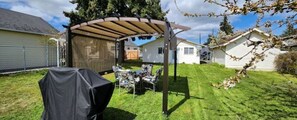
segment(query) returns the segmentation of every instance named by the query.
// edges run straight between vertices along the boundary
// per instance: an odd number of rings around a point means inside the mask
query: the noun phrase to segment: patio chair
[[[159,80],[161,76],[163,68],[161,66],[161,68],[157,70],[155,75],[154,76],[150,75],[151,76],[146,76],[142,78],[144,82],[148,83],[153,85],[153,90],[155,93],[156,85],[156,84]]]
[[[135,84],[136,86],[135,77],[135,72],[129,71],[119,71],[119,92],[121,87],[122,87],[129,91],[132,89],[133,91],[133,99],[135,95]]]
[[[118,83],[120,78],[119,73],[122,69],[122,67],[120,66],[112,66],[113,71],[115,76],[115,86],[117,86],[117,82]]]
[[[152,75],[153,65],[151,64],[146,64],[148,65],[143,64],[142,67],[141,67],[143,72],[145,76],[151,76]]]
[[[122,66],[112,66],[113,71],[119,71],[123,69]]]

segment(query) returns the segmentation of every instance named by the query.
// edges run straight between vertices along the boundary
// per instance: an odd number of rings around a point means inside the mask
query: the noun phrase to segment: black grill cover
[[[102,113],[107,106],[109,102],[112,95],[114,89],[114,85],[109,81],[105,79],[98,74],[90,70],[85,69],[69,68],[51,68],[48,72],[43,79],[40,80],[39,83],[44,105],[44,110],[42,116],[42,120],[94,120],[99,119]]]

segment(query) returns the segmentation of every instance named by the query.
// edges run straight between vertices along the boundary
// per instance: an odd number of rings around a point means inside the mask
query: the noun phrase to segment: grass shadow
[[[163,66],[163,63],[154,63],[144,62],[137,60],[131,60],[127,61],[123,62],[125,63],[119,64],[126,69],[132,69],[132,67],[141,67],[142,64],[148,64],[159,65]]]
[[[168,110],[169,115],[177,109],[182,105],[189,99],[190,99],[190,95],[188,83],[188,78],[186,77],[177,77],[177,81],[173,81],[174,77],[170,76],[169,79],[171,81],[172,81],[174,82],[169,82],[169,94],[175,94],[177,96],[181,95],[185,97],[184,98]]]
[[[188,78],[186,77],[177,76],[177,80],[175,82],[174,80],[174,76],[169,76],[168,87],[168,93],[171,94],[175,94],[177,96],[183,96],[185,97],[176,104],[168,110],[169,116],[172,113],[185,103],[188,99],[193,98],[202,99],[204,98],[193,97],[195,96],[190,96],[190,94],[188,82]],[[162,92],[163,85],[163,81],[162,79],[158,82],[156,92]]]
[[[103,113],[103,119],[106,120],[131,120],[135,119],[137,115],[124,110],[118,109],[119,108],[108,107],[108,109],[107,107]]]
[[[142,61],[136,60],[124,60],[126,61],[120,64],[120,65],[126,69],[132,69],[132,67],[141,67],[142,63],[143,65]]]

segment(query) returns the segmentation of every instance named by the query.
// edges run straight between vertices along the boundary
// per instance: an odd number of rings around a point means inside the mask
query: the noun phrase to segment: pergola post
[[[116,40],[115,45],[115,66],[117,66],[118,62],[118,42]]]
[[[66,45],[66,55],[67,55],[66,59],[67,67],[73,67],[73,64],[72,61],[73,63],[72,56],[73,58],[72,53],[72,42],[71,31],[70,26],[67,26],[66,39],[67,44]]]
[[[177,48],[175,48],[174,51],[174,82],[176,82],[177,78]]]
[[[171,29],[170,34],[171,32],[170,37],[171,38],[170,41],[171,45],[170,43],[171,47],[170,46],[171,50],[173,50],[174,54],[173,58],[174,56],[174,82],[176,82],[177,78],[177,38],[173,31]]]
[[[120,42],[119,40],[119,45],[118,58],[118,63],[121,64],[124,62],[125,52],[125,40],[121,40]]]
[[[164,70],[163,77],[164,75],[163,82],[163,99],[162,108],[163,114],[167,116],[168,114],[168,66],[169,62],[168,60],[169,52],[170,36],[170,25],[166,20],[165,24],[164,41]]]

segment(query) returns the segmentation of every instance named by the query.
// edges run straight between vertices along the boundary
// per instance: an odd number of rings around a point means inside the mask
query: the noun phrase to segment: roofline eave
[[[19,30],[16,30],[4,28],[0,28],[0,30],[9,31],[13,32],[26,33],[32,34],[39,35],[51,36],[52,37],[57,36],[58,33],[54,34],[47,34],[43,33],[31,32]]]

